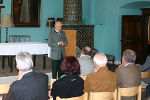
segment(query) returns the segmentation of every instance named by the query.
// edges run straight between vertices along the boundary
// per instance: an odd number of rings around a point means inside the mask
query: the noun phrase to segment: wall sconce
[[[48,18],[46,26],[47,26],[51,27],[51,31],[52,31],[52,27],[56,26],[55,25],[55,18]]]

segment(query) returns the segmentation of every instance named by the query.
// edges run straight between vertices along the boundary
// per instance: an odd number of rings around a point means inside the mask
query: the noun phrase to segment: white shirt
[[[130,64],[134,64],[132,63],[128,63],[123,66],[128,66]]]

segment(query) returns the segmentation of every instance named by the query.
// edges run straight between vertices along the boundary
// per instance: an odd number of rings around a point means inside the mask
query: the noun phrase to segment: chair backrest
[[[82,96],[69,98],[61,98],[57,97],[56,100],[88,100],[88,93],[84,93]]]
[[[137,94],[137,100],[141,100],[141,85],[136,87],[122,88],[118,88],[118,100],[121,100],[121,96],[136,96]]]
[[[7,94],[9,90],[10,86],[10,84],[0,84],[0,94]]]
[[[141,78],[144,79],[149,79],[150,77],[150,71],[146,72],[141,72]],[[142,88],[141,92],[146,92],[146,86],[144,82],[140,83],[142,84]]]
[[[52,79],[51,77],[51,83],[50,87],[52,90],[52,86],[53,84],[56,80],[57,79]]]
[[[30,42],[31,40],[31,36],[29,35],[9,35],[9,42]]]
[[[90,92],[89,95],[89,100],[116,100],[116,94],[117,94],[116,90],[113,92]]]
[[[147,78],[150,78],[150,71],[148,72],[141,72],[141,78],[145,78],[143,79]]]
[[[85,80],[87,76],[79,76],[84,80]]]

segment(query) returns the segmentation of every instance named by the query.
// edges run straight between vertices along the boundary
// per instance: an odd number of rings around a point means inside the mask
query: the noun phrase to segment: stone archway
[[[136,0],[132,1],[134,0],[130,1],[129,1],[125,3],[124,1],[124,4],[121,4],[120,7],[121,8],[136,9],[141,9],[139,8],[149,7],[150,3],[150,1]]]

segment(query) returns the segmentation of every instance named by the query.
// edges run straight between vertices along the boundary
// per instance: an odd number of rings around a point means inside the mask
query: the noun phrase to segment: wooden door
[[[76,30],[62,30],[65,31],[68,42],[68,44],[65,48],[66,56],[75,56],[76,58]]]
[[[147,46],[148,39],[148,35],[147,37],[148,33],[147,34],[148,30],[148,17],[147,17],[140,15],[124,15],[126,16],[122,16],[122,41],[121,39],[122,45],[122,52],[126,50],[127,49],[131,49],[135,50],[137,54],[137,58],[136,63],[140,63],[143,64],[147,55],[147,50],[148,44]]]

